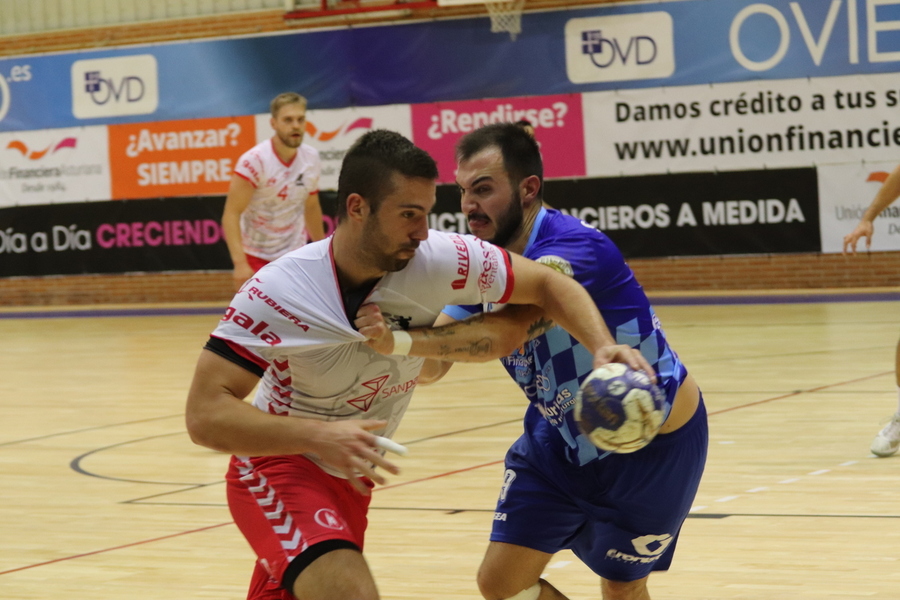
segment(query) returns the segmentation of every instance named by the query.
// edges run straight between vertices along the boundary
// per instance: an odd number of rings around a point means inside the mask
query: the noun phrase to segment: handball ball
[[[666,407],[665,397],[659,388],[655,386],[646,374],[619,363],[610,363],[594,370],[582,383],[575,399],[575,418],[579,428],[596,447],[615,453],[632,453],[648,445],[657,434],[665,417]]]

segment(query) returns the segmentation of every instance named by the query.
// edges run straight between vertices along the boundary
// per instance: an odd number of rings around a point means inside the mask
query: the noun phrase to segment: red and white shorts
[[[343,540],[363,549],[370,496],[362,496],[347,480],[327,474],[313,462],[301,455],[264,457],[232,457],[226,477],[228,503],[234,521],[257,555],[258,561],[248,598],[254,600],[270,600],[293,599],[292,595],[281,588],[284,573],[291,561],[313,545],[329,540]]]

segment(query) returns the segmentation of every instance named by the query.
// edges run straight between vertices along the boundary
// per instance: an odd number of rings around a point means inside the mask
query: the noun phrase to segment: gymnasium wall
[[[895,124],[897,51],[877,34],[900,18],[869,1],[799,2],[799,11],[780,1],[765,3],[724,0],[711,12],[707,1],[636,5],[525,15],[522,35],[515,43],[487,31],[486,18],[433,24],[422,34],[403,28],[412,41],[420,35],[458,37],[460,31],[492,58],[484,73],[467,80],[452,59],[444,68],[459,75],[456,89],[452,77],[360,90],[360,81],[325,82],[313,72],[295,75],[311,100],[309,141],[323,151],[326,188],[348,144],[367,127],[384,126],[403,131],[438,157],[446,181],[453,142],[479,113],[508,120],[522,114],[535,121],[548,164],[547,197],[551,204],[606,230],[621,247],[649,292],[773,289],[868,288],[900,285],[900,215],[887,214],[878,221],[875,252],[855,257],[840,256],[840,236],[851,229],[888,170],[900,160]],[[105,178],[83,154],[78,192],[88,201],[75,202],[57,189],[31,187],[27,203],[7,178],[0,181],[0,231],[6,234],[0,258],[0,305],[225,301],[231,296],[227,259],[214,226],[227,179],[225,154],[198,157],[219,162],[218,181],[174,190],[161,185],[158,170],[126,178],[128,149],[175,129],[233,134],[233,154],[270,135],[264,105],[285,80],[263,72],[264,84],[223,106],[200,107],[161,97],[155,114],[77,115],[66,71],[52,97],[69,97],[73,114],[38,106],[30,113],[9,102],[40,70],[40,60],[0,60],[6,81],[4,117],[0,122],[0,172],[10,168],[10,156],[52,148],[73,152],[76,138],[93,153],[99,148],[109,156]],[[547,44],[547,31],[560,30],[584,43],[580,52],[558,50],[548,60],[571,63],[554,79],[544,76],[537,58],[528,62],[536,77],[525,77],[515,69]],[[687,43],[700,10],[709,30],[732,34],[730,40],[718,40],[714,60],[699,60],[711,47]],[[453,230],[460,226],[450,186],[442,186],[433,226]],[[22,40],[23,55],[72,45],[72,31]],[[664,64],[665,28],[658,30],[659,7],[669,7],[678,64]],[[377,32],[337,32],[330,43],[370,47]],[[798,148],[813,130],[843,137],[829,147]],[[189,57],[191,47],[150,46],[163,71],[167,52]],[[62,55],[46,57],[45,67],[68,71],[72,60]],[[279,26],[269,12],[252,23],[262,31]],[[184,238],[178,222],[194,228],[192,243],[161,243]],[[385,81],[401,75],[390,61],[378,67]],[[193,21],[182,30],[185,41],[204,28]],[[81,32],[85,46],[97,46],[99,33]],[[122,52],[72,56],[79,60],[114,57]],[[208,86],[215,90],[216,67],[207,64]],[[117,28],[114,43],[128,44],[128,34]],[[789,152],[771,146],[773,140],[794,145]],[[619,74],[596,67],[609,59]],[[863,141],[855,146],[850,130],[860,130]],[[497,87],[497,72],[514,74]],[[777,48],[760,41],[780,36]],[[351,123],[361,123],[353,136],[346,131]],[[159,241],[136,248],[129,241]],[[752,118],[738,120],[739,105]],[[656,69],[646,78],[640,68]],[[131,226],[123,239],[121,223]]]

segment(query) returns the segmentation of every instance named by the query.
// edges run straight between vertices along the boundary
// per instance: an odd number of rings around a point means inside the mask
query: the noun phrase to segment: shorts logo
[[[317,511],[314,516],[316,523],[323,527],[336,530],[340,530],[344,529],[343,521],[333,509],[323,508]]]
[[[673,539],[672,535],[666,534],[659,535],[646,535],[633,539],[632,543],[636,551],[640,554],[646,556],[657,556],[662,554],[669,546]]]
[[[510,469],[506,469],[504,476],[504,481],[501,488],[499,500],[501,503],[505,501],[509,489],[512,484],[516,478],[516,472]]]
[[[270,577],[274,577],[274,575],[269,563],[266,558],[261,558],[258,562],[265,570],[269,575]]]
[[[614,548],[609,549],[606,554],[606,558],[631,563],[642,563],[646,564],[656,562],[666,550],[674,539],[672,535],[668,534],[648,534],[634,539],[631,541],[637,555],[623,552]]]

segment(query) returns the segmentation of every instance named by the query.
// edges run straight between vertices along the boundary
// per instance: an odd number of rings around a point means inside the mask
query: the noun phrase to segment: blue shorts
[[[611,454],[580,467],[550,453],[532,448],[533,441],[525,436],[520,437],[506,454],[504,481],[494,518],[491,540],[518,545],[552,554],[568,548],[599,576],[613,581],[633,581],[669,568],[681,527],[693,503],[705,464],[708,444],[707,413],[701,397],[700,405],[688,423],[672,433],[658,436],[645,448],[630,454]]]

